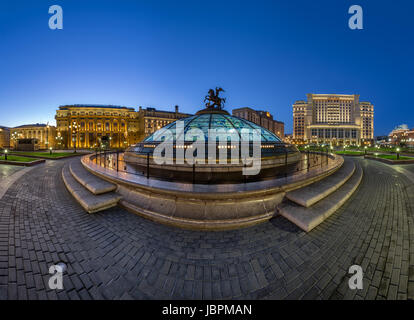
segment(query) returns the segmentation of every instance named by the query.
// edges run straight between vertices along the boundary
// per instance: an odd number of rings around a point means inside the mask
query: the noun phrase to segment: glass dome
[[[208,141],[208,129],[219,129],[224,128],[227,133],[237,132],[240,138],[242,129],[246,129],[251,132],[254,129],[259,130],[261,134],[261,143],[282,143],[282,140],[278,136],[266,129],[251,122],[241,118],[229,115],[227,112],[214,113],[197,114],[174,122],[159,130],[169,130],[171,134],[170,136],[175,142],[178,137],[176,137],[176,123],[181,120],[184,124],[184,130],[179,134],[184,134],[185,139],[184,142],[193,142],[193,140],[187,140],[186,133],[191,129],[200,129],[204,134],[205,140]],[[143,140],[144,143],[150,143],[161,142],[155,139],[163,135],[159,131],[155,132]]]
[[[260,161],[260,172],[253,176],[249,176],[249,181],[256,181],[273,178],[286,173],[288,168],[296,167],[301,155],[295,146],[284,143],[277,135],[262,127],[244,119],[233,116],[223,110],[202,109],[193,116],[175,121],[156,131],[141,142],[131,146],[124,153],[125,164],[137,172],[159,179],[174,181],[205,183],[237,183],[246,181],[246,177],[242,174],[247,165],[245,151],[249,152],[248,159],[255,157],[256,161]],[[172,141],[171,163],[158,164],[154,160],[154,153],[156,149],[164,141]],[[204,134],[204,151],[202,145],[197,146],[192,150],[194,139],[199,140],[201,133]],[[205,158],[196,164],[191,164],[185,159],[200,156]],[[215,132],[216,140],[211,144],[209,137],[209,129],[220,129]],[[223,155],[223,145],[227,152],[227,156],[223,164],[220,159]],[[227,143],[220,144],[220,137],[223,133],[227,138]],[[238,143],[233,144],[232,139],[238,135]],[[161,149],[161,159],[165,154],[165,149]],[[184,159],[182,153],[177,151],[186,149]],[[177,129],[177,123],[182,122]],[[191,129],[197,129],[195,134]]]

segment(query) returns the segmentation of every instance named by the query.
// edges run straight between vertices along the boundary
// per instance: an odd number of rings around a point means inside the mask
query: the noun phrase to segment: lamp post
[[[52,147],[49,148],[50,154],[51,156],[52,154]]]
[[[72,132],[72,140],[74,143],[74,153],[76,153],[77,136],[77,130],[78,126],[77,126],[76,122],[72,122],[74,123],[68,127],[73,130],[71,130]]]
[[[8,151],[6,148],[4,152],[5,156],[5,161],[7,161],[7,155]]]
[[[363,154],[367,155],[367,146],[365,146],[364,149],[365,149],[365,153]]]
[[[397,160],[399,160],[399,156],[400,148],[398,148],[396,149],[397,153]]]

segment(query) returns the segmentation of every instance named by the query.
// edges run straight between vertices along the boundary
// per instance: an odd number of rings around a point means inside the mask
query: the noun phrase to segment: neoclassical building
[[[414,128],[410,129],[409,130],[408,126],[405,124],[395,127],[392,132],[389,133],[388,138],[388,142],[393,145],[400,146],[404,146],[412,148],[414,147]]]
[[[92,148],[101,146],[103,144],[109,144],[110,147],[123,148],[135,142],[137,138],[138,126],[138,115],[133,108],[120,106],[104,105],[92,105],[80,104],[78,105],[66,105],[60,106],[56,113],[57,134],[56,137],[57,144],[62,146],[62,148]]]
[[[10,146],[10,130],[8,127],[4,127],[0,126],[0,148],[9,148]]]
[[[125,148],[140,141],[150,134],[162,127],[178,119],[190,116],[191,115],[178,112],[178,106],[175,107],[175,112],[162,111],[154,108],[145,108],[139,107],[138,112],[133,108],[129,107],[106,105],[68,105],[60,106],[56,113],[57,133],[56,138],[57,144],[64,148],[91,148],[98,147],[104,144],[112,148]]]
[[[374,140],[374,106],[369,102],[359,102],[359,95],[325,94],[307,94],[307,101],[302,100],[296,101],[293,105],[293,143],[299,144],[306,143],[325,143],[335,145],[359,145],[372,144]]]
[[[177,120],[192,116],[191,114],[183,113],[179,112],[179,107],[175,105],[175,111],[173,112],[155,109],[156,108],[145,108],[139,107],[138,115],[139,121],[139,126],[138,138],[137,142],[141,141],[146,137],[163,127]]]
[[[56,127],[46,124],[38,124],[30,124],[18,126],[10,129],[10,143],[12,147],[16,148],[18,139],[36,139],[36,144],[37,148],[42,149],[56,148]]]

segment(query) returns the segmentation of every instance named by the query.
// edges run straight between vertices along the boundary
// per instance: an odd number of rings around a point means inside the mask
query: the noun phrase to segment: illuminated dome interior
[[[248,129],[251,131],[254,129],[260,130],[261,134],[261,143],[282,143],[281,139],[268,130],[244,119],[229,115],[228,112],[214,112],[198,114],[181,120],[179,120],[184,122],[184,131],[184,135],[191,129],[200,129],[204,134],[206,141],[208,138],[208,130],[211,129],[224,128],[228,133],[237,132],[241,137],[241,129]],[[172,139],[175,141],[180,137],[176,137],[176,121],[160,129],[162,130],[169,129],[172,135]],[[156,132],[146,138],[143,142],[148,143],[161,142],[158,140],[154,140],[154,137],[159,136]],[[184,140],[184,142],[193,142],[193,140]]]

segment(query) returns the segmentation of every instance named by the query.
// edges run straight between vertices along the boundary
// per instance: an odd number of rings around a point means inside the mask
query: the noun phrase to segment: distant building
[[[140,106],[139,108],[138,115],[139,122],[138,129],[138,140],[137,142],[142,140],[159,129],[177,120],[192,116],[191,114],[183,113],[179,113],[179,106],[175,106],[175,111],[165,111],[147,107],[148,108],[144,108]]]
[[[267,129],[275,134],[282,139],[284,138],[284,122],[274,120],[272,115],[266,111],[257,111],[247,107],[240,108],[235,109],[231,110],[233,115],[247,120],[259,125]]]
[[[285,134],[284,139],[285,142],[292,144],[293,140],[293,134]]]
[[[369,102],[359,102],[359,95],[319,94],[307,94],[307,101],[302,100],[296,101],[293,107],[293,142],[297,144],[310,143],[328,143],[334,145],[362,145],[372,144],[374,140],[374,106]]]
[[[388,142],[393,145],[412,147],[414,147],[414,128],[409,130],[408,125],[404,124],[397,127],[390,133],[388,137],[389,137]]]
[[[56,127],[46,124],[30,124],[18,126],[19,127],[10,128],[10,143],[13,148],[17,148],[19,138],[20,139],[33,139],[37,140],[35,144],[37,145],[36,149],[49,149],[50,147],[55,148],[56,138]]]
[[[385,146],[390,145],[388,136],[376,136],[375,139],[375,144],[378,145]]]
[[[0,148],[5,149],[10,147],[10,130],[9,128],[0,126]]]
[[[26,138],[28,139],[22,138],[18,138],[16,143],[14,149],[18,151],[36,151],[40,149],[39,144],[39,140],[35,138]]]

